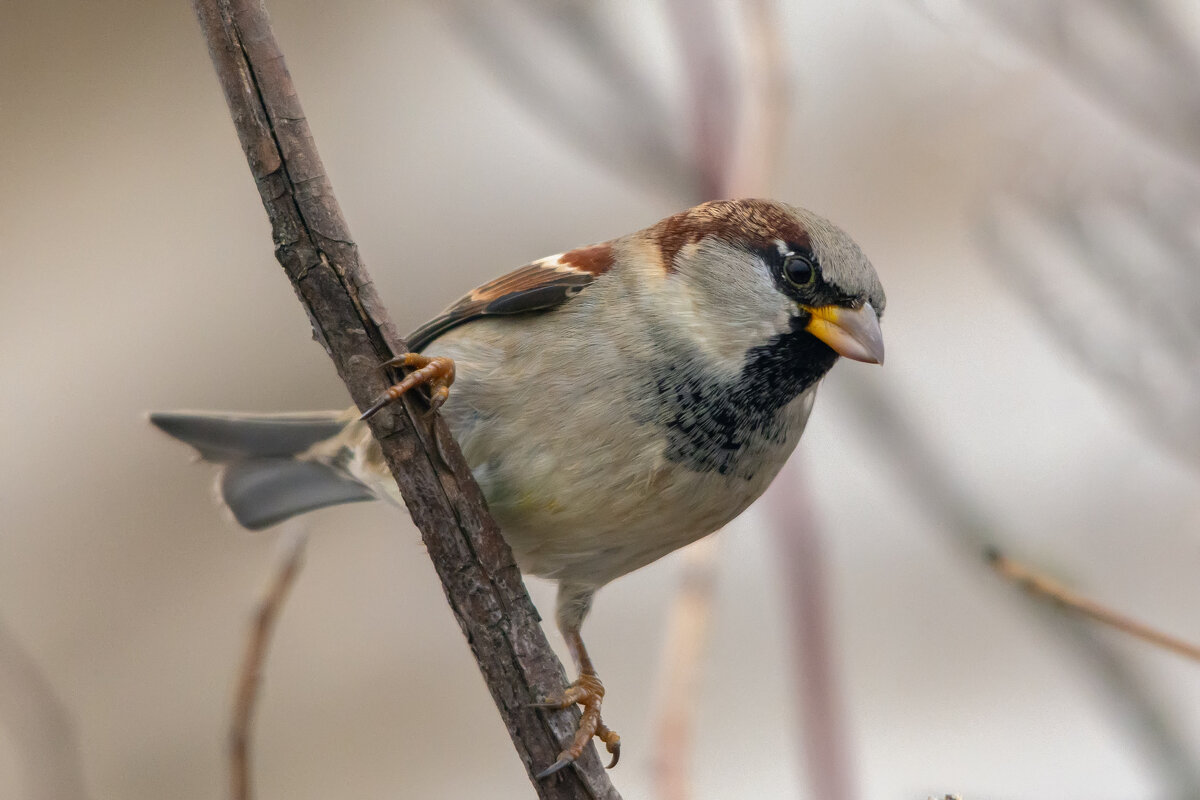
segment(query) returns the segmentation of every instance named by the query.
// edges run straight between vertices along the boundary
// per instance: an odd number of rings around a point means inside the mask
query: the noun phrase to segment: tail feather
[[[347,422],[342,412],[295,414],[261,415],[212,412],[154,412],[149,415],[149,421],[164,432],[196,448],[205,460],[223,463],[246,457],[279,457],[297,455],[317,442],[337,435]]]
[[[342,412],[306,414],[259,415],[201,412],[155,412],[149,415],[150,422],[168,434],[194,447],[204,460],[224,465],[217,484],[221,497],[241,525],[252,530],[265,528],[302,513],[331,505],[374,499],[375,495],[364,485],[331,461],[306,454],[315,444],[339,435],[349,418]]]
[[[327,465],[286,458],[255,458],[231,463],[223,471],[218,484],[223,499],[240,525],[252,530],[259,530],[276,524],[296,515],[332,505],[374,499],[374,495],[360,483],[337,472]]]

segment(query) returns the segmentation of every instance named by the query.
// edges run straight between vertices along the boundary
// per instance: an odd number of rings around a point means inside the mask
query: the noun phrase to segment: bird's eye
[[[815,266],[810,258],[800,255],[790,255],[785,260],[783,266],[783,272],[788,281],[797,287],[807,287],[814,282],[817,271]]]

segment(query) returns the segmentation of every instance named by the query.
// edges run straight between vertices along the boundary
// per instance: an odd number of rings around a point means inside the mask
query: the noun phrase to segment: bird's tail
[[[148,420],[164,432],[194,447],[202,459],[223,465],[217,485],[221,497],[241,525],[252,530],[266,528],[301,513],[336,504],[372,499],[376,496],[328,456],[339,449],[313,446],[339,436],[349,419],[343,412],[261,415],[214,412],[152,412]],[[318,450],[327,456],[313,456]]]

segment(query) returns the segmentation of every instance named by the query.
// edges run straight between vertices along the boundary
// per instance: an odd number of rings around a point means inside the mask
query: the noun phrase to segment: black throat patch
[[[749,480],[757,471],[763,451],[785,443],[789,432],[786,418],[780,413],[790,402],[821,379],[839,357],[833,350],[803,329],[808,319],[793,317],[790,329],[765,345],[748,350],[740,375],[733,379],[718,377],[697,356],[671,360],[655,365],[648,393],[656,400],[639,422],[658,424],[666,429],[668,444],[665,455],[670,460],[698,472],[716,472]]]

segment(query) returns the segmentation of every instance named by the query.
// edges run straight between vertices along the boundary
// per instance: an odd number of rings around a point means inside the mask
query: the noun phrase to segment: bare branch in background
[[[1009,34],[1060,67],[1063,72],[1116,111],[1134,122],[1143,132],[1184,154],[1194,163],[1200,163],[1200,86],[1195,79],[1200,73],[1200,55],[1195,42],[1187,37],[1190,10],[1183,3],[1155,0],[971,0],[973,4]]]
[[[895,398],[898,388],[892,384],[885,395],[878,383],[846,373],[843,389],[833,401],[856,410],[857,424],[879,455],[887,460],[901,484],[937,524],[936,528],[956,551],[986,568],[993,553],[1007,552],[999,524],[993,521],[956,478],[951,468],[912,425]],[[1170,798],[1200,799],[1200,767],[1184,743],[1185,739],[1171,725],[1169,714],[1149,692],[1137,672],[1084,620],[1068,615],[1042,597],[1021,592],[1013,596],[1026,599],[1026,605],[1047,628],[1054,639],[1070,646],[1083,673],[1095,678],[1124,727],[1160,777]]]
[[[772,197],[775,176],[780,167],[782,151],[788,116],[792,107],[790,78],[784,56],[783,31],[775,6],[775,0],[741,0],[746,35],[742,47],[744,70],[743,109],[737,129],[726,191],[728,197],[759,196]]]
[[[1072,591],[1046,575],[1034,570],[999,553],[987,554],[988,562],[997,573],[1032,593],[1045,598],[1070,610],[1132,636],[1191,660],[1200,661],[1200,647],[1158,630],[1080,595]]]
[[[1076,137],[1057,157],[1030,154],[1019,173],[989,195],[977,225],[992,265],[1089,372],[1131,408],[1154,439],[1196,466],[1200,461],[1200,246],[1196,235],[1200,190],[1183,170],[1146,180],[1127,169],[1131,154],[1097,156],[1085,153]],[[995,22],[1146,133],[1200,165],[1200,91],[1197,49],[1176,17],[1184,6],[1162,0],[1041,3],[973,0]],[[1053,611],[1039,614],[1078,654],[1155,767],[1172,797],[1200,798],[1200,769],[1164,710],[1132,668],[1080,619]],[[901,477],[962,548],[985,557],[997,546],[998,529],[954,482],[903,417],[874,387],[863,383],[853,393],[879,444],[885,445]],[[1046,591],[1027,596],[1052,609],[1075,608],[1109,623],[1124,622],[1028,572],[1000,569],[1003,578],[1026,577],[1019,585]],[[992,567],[1014,567],[1014,561],[1000,560]]]
[[[16,754],[16,765],[22,774],[26,800],[84,800],[88,797],[77,735],[72,718],[47,677],[36,662],[5,624],[0,623],[0,723],[7,729]]]
[[[655,764],[656,795],[663,800],[687,800],[691,797],[692,743],[696,727],[694,711],[699,693],[700,673],[711,623],[713,594],[717,575],[718,537],[710,536],[694,543],[682,552],[683,570],[679,587],[673,603],[662,652]]]
[[[302,528],[298,527],[283,534],[282,553],[255,610],[252,624],[248,632],[243,659],[238,676],[229,738],[230,758],[231,795],[233,800],[249,800],[253,796],[251,770],[250,746],[253,720],[267,654],[274,628],[290,589],[302,565],[307,536]]]
[[[733,162],[734,128],[739,112],[734,73],[716,4],[710,0],[667,0],[665,6],[669,16],[676,46],[682,58],[686,93],[690,107],[690,126],[692,163],[699,182],[700,197],[705,200],[725,198],[729,188]]]
[[[1067,173],[1078,160],[1046,156],[1027,166],[1006,191],[995,192],[982,211],[978,230],[991,260],[1081,364],[1130,408],[1157,443],[1200,466],[1200,236],[1200,183],[1184,170],[1146,169],[1143,175],[1126,165],[1137,156],[1123,153],[1089,160],[1099,174],[1084,185]],[[1188,7],[1168,0],[1069,0],[1062,3],[973,1],[975,5],[1020,42],[1041,54],[1112,109],[1132,120],[1148,138],[1172,147],[1200,168],[1200,48],[1188,35]]]
[[[587,158],[592,159],[654,195],[696,196],[697,184],[669,132],[662,103],[656,101],[647,81],[643,80],[596,19],[596,7],[591,3],[546,5],[545,0],[508,0],[486,3],[452,0],[443,4],[456,29],[495,74],[504,88],[533,112],[538,121]],[[550,51],[529,44],[538,38],[522,33],[521,22],[529,29],[531,22],[556,50]]]
[[[812,512],[812,502],[796,459],[792,459],[776,479],[764,498],[766,516],[772,528],[780,558],[788,621],[791,626],[793,661],[796,671],[794,683],[798,697],[803,747],[802,758],[809,780],[809,797],[825,800],[853,800],[857,795],[847,718],[843,704],[832,626],[831,595],[823,537]]]
[[[656,794],[663,800],[689,800],[692,796],[691,770],[700,678],[712,619],[718,573],[719,540],[714,535],[686,547],[681,556],[684,566],[681,581],[668,613],[667,634],[660,653],[658,718],[654,757]],[[723,51],[722,32],[713,4],[706,0],[698,4],[671,2],[667,3],[675,43],[682,56],[690,104],[691,157],[688,165],[699,196],[679,198],[685,204],[731,196],[734,182],[747,186],[757,175],[736,176],[732,120],[735,116],[732,63],[719,55]],[[762,153],[764,159],[775,153]]]
[[[1076,190],[1056,185],[1049,176],[1006,193],[997,192],[985,208],[977,230],[992,265],[1003,272],[1006,284],[1020,293],[1046,326],[1101,383],[1121,399],[1158,443],[1200,467],[1200,243],[1195,234],[1200,217],[1200,189],[1182,180],[1172,181],[1171,190],[1157,196],[1133,180],[1106,180],[1102,185]]]
[[[637,68],[628,53],[624,52],[620,37],[614,36],[601,19],[599,12],[603,5],[592,2],[564,2],[560,0],[523,0],[532,12],[538,14],[544,26],[554,30],[569,43],[572,51],[582,60],[587,62],[596,78],[605,82],[610,93],[626,107],[627,122],[644,124],[663,150],[673,151],[665,106],[647,79]]]
[[[378,366],[406,349],[389,318],[360,259],[330,185],[266,13],[259,0],[193,0],[194,6],[246,157],[271,223],[277,256],[309,316],[315,336],[326,349],[359,409],[367,409],[394,379]],[[618,798],[590,745],[572,770],[563,770],[555,780],[537,781],[532,776],[556,759],[563,743],[572,739],[579,712],[537,710],[529,705],[566,685],[566,672],[550,648],[515,563],[452,436],[441,419],[422,415],[411,402],[387,408],[371,418],[371,426],[442,583],[452,610],[463,631],[530,780],[541,798]]]

